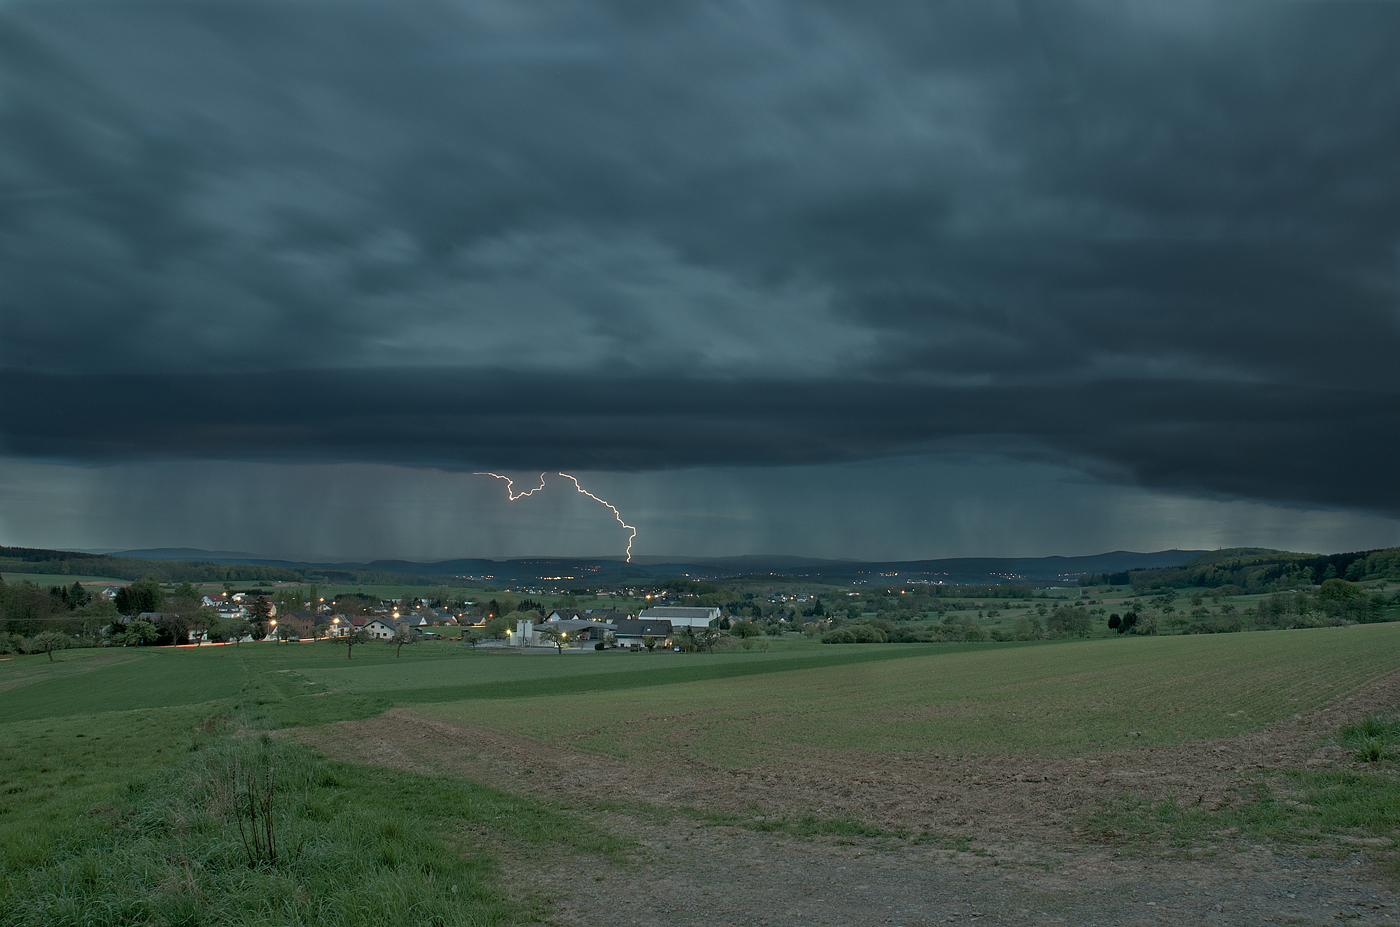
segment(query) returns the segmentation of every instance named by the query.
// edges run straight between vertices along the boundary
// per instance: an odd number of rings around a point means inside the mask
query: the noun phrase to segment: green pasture
[[[258,732],[368,717],[399,705],[445,719],[642,762],[702,762],[739,768],[798,762],[814,750],[871,756],[897,751],[937,755],[1080,754],[1234,735],[1318,708],[1400,668],[1400,624],[1242,634],[1023,643],[825,646],[801,639],[775,641],[770,649],[702,654],[603,652],[528,655],[475,650],[442,640],[395,648],[378,642],[347,649],[331,642],[73,650],[0,659],[0,925],[161,923],[316,924],[507,924],[530,920],[531,910],[496,890],[500,847],[550,847],[552,852],[627,853],[573,806],[507,796],[483,785],[333,763],[303,748]],[[1266,794],[1238,825],[1257,836],[1392,832],[1400,789],[1393,774],[1396,724],[1386,720],[1357,742],[1379,758],[1364,771],[1291,784],[1310,807],[1337,809],[1303,827],[1303,812]],[[244,813],[220,783],[275,766],[285,783],[275,813],[289,851],[276,860],[250,859],[230,823]],[[1201,833],[1231,825],[1218,815],[1130,805],[1104,812],[1104,831]],[[383,898],[422,901],[384,906]]]
[[[40,586],[48,587],[54,585],[69,586],[76,581],[86,586],[94,585],[103,587],[116,585],[121,586],[129,584],[129,580],[87,575],[30,573],[4,572],[0,574],[6,583],[15,583],[28,581]]]
[[[1322,705],[1400,667],[1400,626],[1374,625],[1242,635],[1206,635],[961,648],[957,645],[864,645],[887,659],[824,666],[713,681],[688,681],[647,689],[540,695],[514,699],[508,712],[494,710],[477,698],[416,706],[422,712],[590,751],[622,756],[690,756],[737,767],[780,762],[794,746],[853,751],[999,754],[1032,752],[1061,755],[1148,746],[1239,734]]]
[[[293,715],[324,722],[364,712],[363,700],[333,698],[283,665],[344,659],[344,650],[265,644],[221,647],[81,650],[0,660],[0,926],[172,924],[306,925],[355,927],[519,924],[534,919],[529,905],[499,891],[499,844],[618,856],[628,849],[557,803],[527,801],[475,783],[334,763],[297,744],[256,736],[275,707],[279,726]],[[247,841],[265,782],[278,782],[263,819],[273,818],[279,851],[250,853]],[[364,647],[366,667],[390,657],[389,647]],[[321,706],[320,712],[299,712],[302,704]]]

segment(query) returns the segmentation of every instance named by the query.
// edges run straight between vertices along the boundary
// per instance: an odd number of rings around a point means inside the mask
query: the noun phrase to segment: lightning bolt
[[[638,530],[624,521],[617,508],[610,503],[583,489],[575,477],[559,471],[558,475],[572,481],[579,492],[591,498],[607,507],[613,512],[618,523],[631,531],[626,550],[626,562],[630,562],[632,545]]]
[[[545,485],[545,473],[540,473],[540,486],[528,491],[524,491],[517,494],[513,492],[513,481],[509,478],[502,475],[491,472],[474,472],[473,475],[485,475],[504,480],[507,484],[508,497],[511,502],[530,495],[543,489]]]

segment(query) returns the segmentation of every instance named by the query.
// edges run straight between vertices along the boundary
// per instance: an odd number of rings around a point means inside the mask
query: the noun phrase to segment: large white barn
[[[707,627],[721,618],[721,610],[717,607],[683,607],[661,606],[642,610],[639,615],[639,619],[668,620],[673,627]]]

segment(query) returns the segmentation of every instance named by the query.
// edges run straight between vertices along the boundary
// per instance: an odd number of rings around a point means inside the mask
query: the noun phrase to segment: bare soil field
[[[375,718],[298,731],[295,735],[339,759],[482,781],[509,791],[579,804],[609,831],[637,842],[640,848],[632,865],[576,856],[547,859],[503,846],[511,882],[522,895],[538,900],[549,923],[639,925],[720,924],[749,925],[923,924],[969,921],[1027,924],[1400,924],[1400,900],[1377,859],[1390,854],[1393,841],[1380,838],[1305,850],[1253,844],[1224,830],[1197,847],[1134,842],[1090,822],[1093,815],[1127,796],[1216,810],[1250,800],[1263,777],[1288,770],[1347,767],[1353,760],[1332,740],[1340,725],[1400,703],[1400,676],[1391,676],[1338,703],[1251,733],[1166,747],[1132,748],[1068,758],[864,753],[788,747],[777,762],[736,770],[658,753],[644,759],[601,756],[395,709]],[[761,819],[856,821],[896,836],[795,836],[754,828]]]

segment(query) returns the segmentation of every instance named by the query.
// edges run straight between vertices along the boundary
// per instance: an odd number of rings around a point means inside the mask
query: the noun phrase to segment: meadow
[[[789,745],[872,752],[1031,753],[1053,756],[1122,749],[1131,731],[1133,746],[1146,747],[1243,733],[1320,706],[1395,668],[1400,625],[1389,624],[1266,634],[1117,639],[1030,645],[874,645],[883,659],[815,667],[765,674],[714,682],[688,681],[645,690],[591,691],[581,712],[577,693],[545,694],[513,699],[509,713],[485,710],[476,699],[418,705],[419,712],[590,751],[626,757],[660,749],[732,765],[778,760]]]
[[[1397,670],[1400,624],[1243,634],[1026,643],[828,646],[791,638],[760,651],[508,655],[436,640],[403,648],[367,643],[353,652],[331,642],[78,650],[0,660],[0,924],[502,924],[527,922],[540,914],[536,903],[502,890],[500,855],[508,846],[626,858],[630,847],[597,823],[589,806],[499,790],[493,784],[336,762],[271,731],[372,718],[392,708],[600,757],[760,769],[793,761],[807,751],[856,756],[878,769],[880,755],[1053,758],[1162,747],[1251,732],[1339,701]],[[1353,804],[1394,805],[1393,744],[1372,738],[1377,775],[1326,786]],[[1121,831],[1214,826],[1200,811],[1188,822],[1175,807],[1103,808]],[[276,859],[250,849],[246,834],[260,815],[275,822],[282,849]],[[1341,817],[1318,830],[1370,832],[1392,826],[1390,816],[1362,825]],[[1270,818],[1302,813],[1275,801]]]

